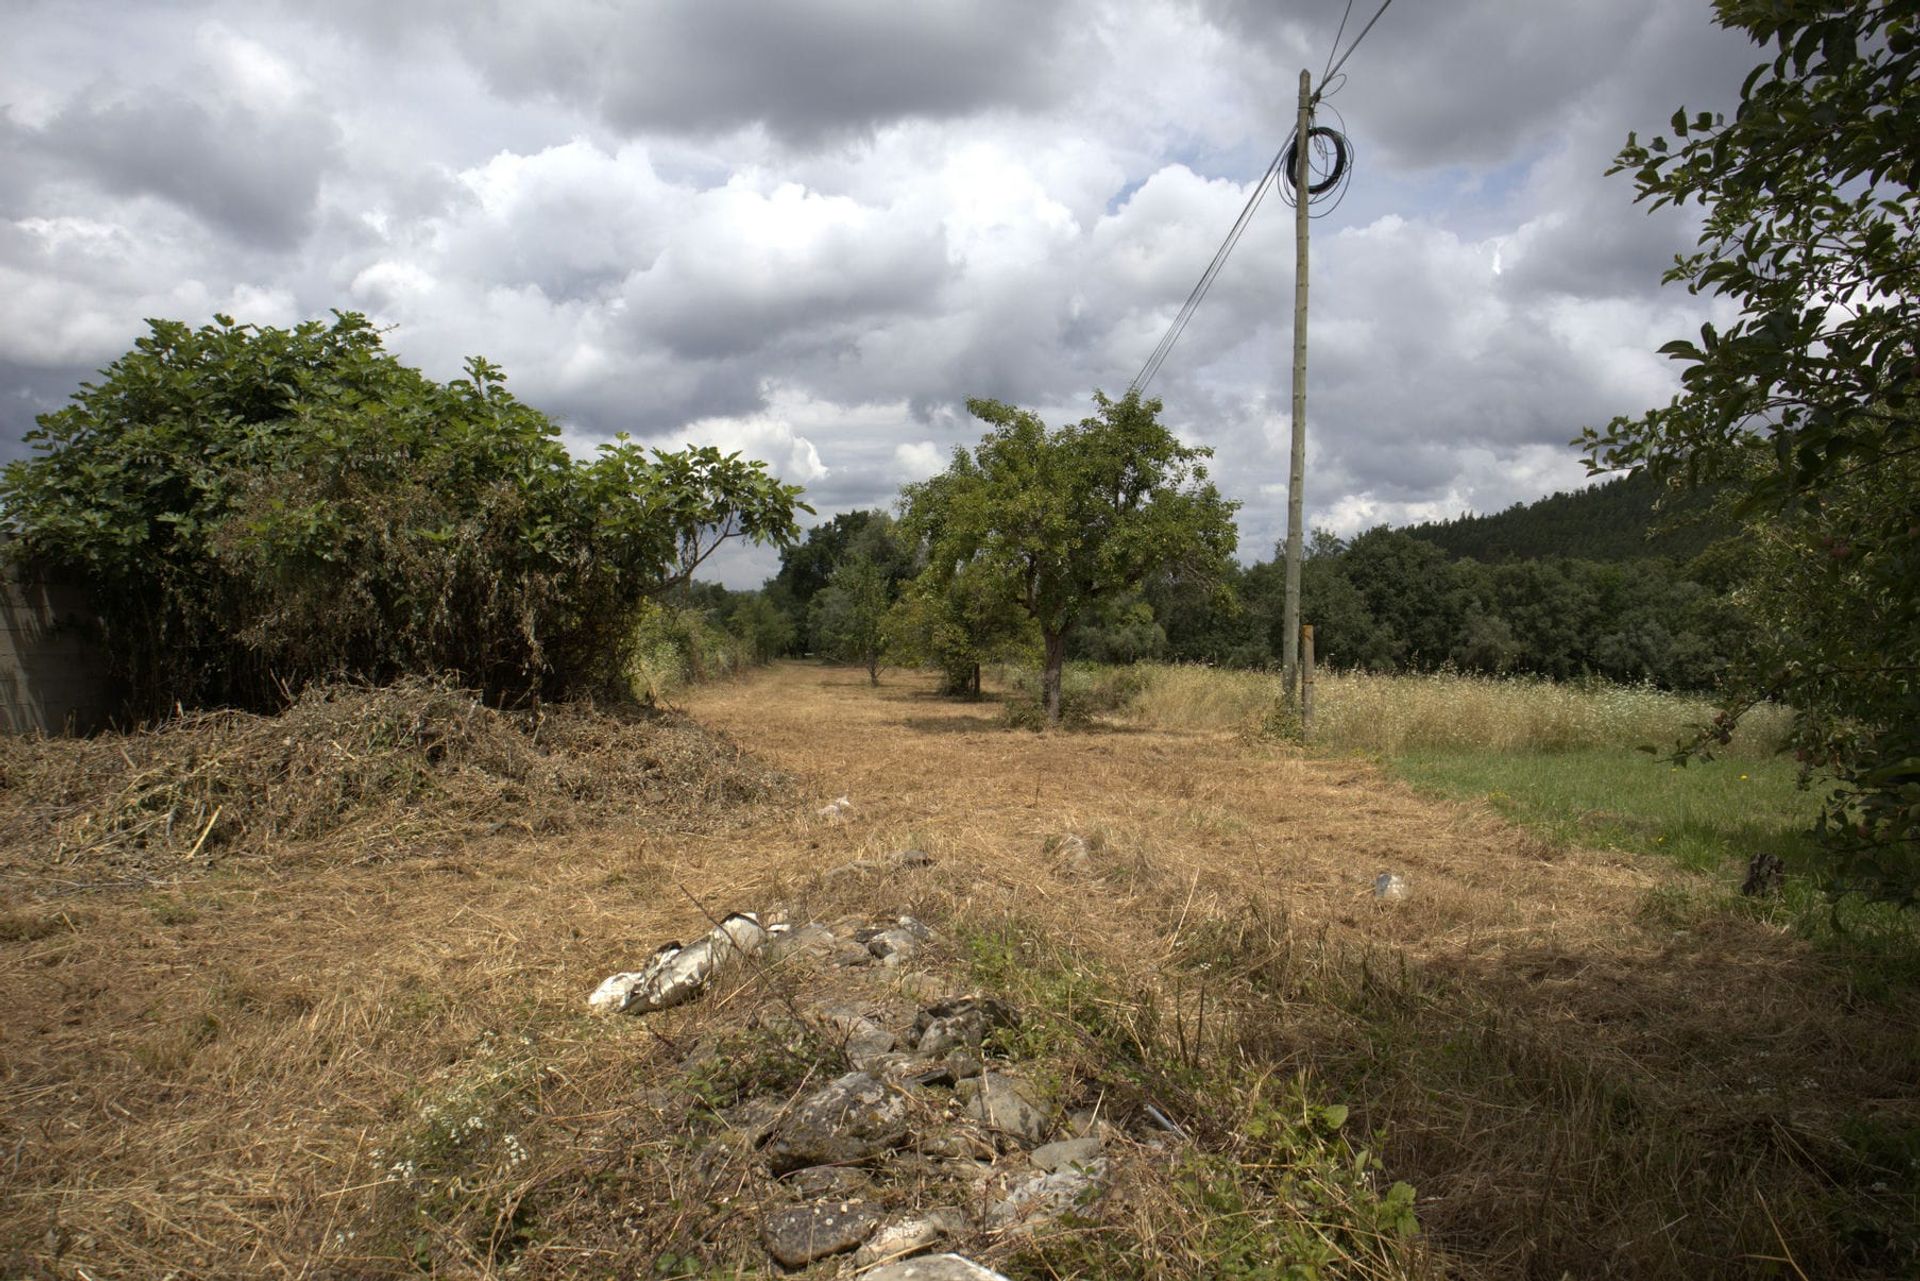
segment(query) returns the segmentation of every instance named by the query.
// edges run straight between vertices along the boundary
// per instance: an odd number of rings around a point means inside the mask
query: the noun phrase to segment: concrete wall
[[[0,574],[0,729],[14,733],[87,733],[105,726],[115,702],[105,654],[92,638],[94,619],[82,587],[38,582],[9,568]]]

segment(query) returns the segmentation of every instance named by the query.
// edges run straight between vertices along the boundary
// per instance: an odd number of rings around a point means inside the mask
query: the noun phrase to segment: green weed
[[[1336,1276],[1404,1276],[1416,1270],[1418,1225],[1411,1186],[1383,1182],[1372,1148],[1351,1139],[1345,1105],[1324,1102],[1304,1074],[1276,1075],[1250,1047],[1266,1035],[1264,1019],[1229,1001],[1209,1036],[1203,1018],[1189,1022],[1177,999],[1121,991],[1114,976],[1088,958],[1059,947],[1018,922],[1001,921],[960,934],[975,982],[1009,1000],[1021,1013],[1019,1024],[996,1032],[989,1047],[1021,1061],[1025,1073],[1044,1072],[1062,1100],[1095,1093],[1115,1112],[1134,1111],[1148,1127],[1175,1127],[1182,1139],[1169,1168],[1129,1195],[1134,1218],[1122,1227],[1105,1223],[1092,1208],[1019,1250],[1003,1270],[1020,1281],[1072,1277],[1232,1279],[1236,1281],[1307,1281]]]

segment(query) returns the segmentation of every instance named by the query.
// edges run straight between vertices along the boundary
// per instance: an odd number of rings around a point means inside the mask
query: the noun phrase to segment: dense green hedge
[[[442,385],[394,359],[364,316],[343,314],[288,330],[238,325],[224,316],[200,329],[165,320],[27,437],[35,452],[0,476],[0,504],[17,553],[89,583],[136,715],[184,704],[276,705],[316,677],[386,680],[405,673],[450,672],[501,699],[608,689],[624,683],[641,604],[684,578],[723,539],[739,536],[785,546],[797,538],[798,490],[767,476],[762,465],[706,449],[648,453],[620,438],[588,463],[571,458],[550,419],[507,393],[500,369],[474,357],[465,376]]]

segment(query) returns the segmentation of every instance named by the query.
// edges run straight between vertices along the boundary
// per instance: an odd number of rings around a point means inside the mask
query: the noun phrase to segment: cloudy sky
[[[1325,67],[1346,0],[336,0],[320,4],[0,0],[9,40],[0,49],[0,455],[16,456],[30,421],[131,345],[149,316],[203,323],[216,311],[276,326],[351,308],[390,326],[389,349],[445,379],[472,353],[504,364],[516,393],[555,416],[579,450],[622,430],[656,442],[710,441],[766,459],[822,512],[884,504],[980,434],[963,401],[995,396],[1062,422],[1085,416],[1094,387],[1121,393],[1149,355],[1292,124],[1299,69]],[[1657,345],[1698,327],[1707,304],[1657,280],[1694,231],[1687,215],[1643,213],[1625,176],[1601,176],[1629,129],[1659,129],[1673,110],[1727,108],[1757,51],[1710,24],[1707,0],[1401,0],[1355,53],[1321,117],[1352,137],[1358,158],[1343,204],[1313,225],[1308,521],[1341,531],[1506,506],[1583,480],[1569,441],[1581,426],[1664,401],[1676,385]],[[1266,557],[1285,526],[1293,251],[1291,210],[1270,199],[1152,388],[1176,431],[1216,450],[1216,476],[1242,508],[1242,557]],[[773,566],[765,553],[726,560],[721,577],[750,586]],[[1348,40],[1377,5],[1356,0]]]

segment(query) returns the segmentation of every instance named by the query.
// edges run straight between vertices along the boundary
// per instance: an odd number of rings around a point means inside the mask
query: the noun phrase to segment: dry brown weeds
[[[204,876],[86,893],[47,855],[79,810],[57,810],[10,755],[7,790],[46,817],[5,828],[11,901],[0,937],[0,1179],[0,1273],[40,1277],[352,1277],[430,1270],[452,1276],[630,1275],[668,1243],[743,1233],[749,1217],[678,1163],[673,1123],[645,1119],[660,1074],[729,1018],[725,996],[643,1020],[588,1020],[582,1001],[597,979],[722,911],[784,901],[807,913],[912,911],[958,932],[1006,921],[1099,970],[1193,1052],[1313,1077],[1316,1091],[1354,1106],[1356,1129],[1384,1128],[1390,1174],[1414,1182],[1439,1269],[1463,1275],[1749,1275],[1788,1253],[1808,1276],[1870,1273],[1846,1254],[1827,1209],[1845,1187],[1837,1132],[1854,1112],[1919,1122],[1913,1002],[1863,1005],[1806,949],[1760,924],[1722,918],[1680,932],[1642,911],[1648,893],[1678,875],[1619,854],[1551,849],[1484,814],[1420,799],[1362,764],[1311,760],[1228,736],[1123,730],[1045,737],[998,729],[994,707],[940,702],[919,679],[791,666],[692,695],[689,712],[799,779],[804,801],[692,824],[637,815],[530,835],[511,818],[538,807],[481,789],[499,807],[474,816],[449,801],[450,833],[388,819],[350,848],[416,855],[382,862],[310,856],[314,840],[236,834]],[[912,879],[819,877],[824,868],[911,844],[931,850],[939,865]],[[143,877],[228,795],[206,787],[135,861]],[[422,1191],[393,1168],[467,1143],[460,1186]],[[1047,853],[1047,839],[1070,830],[1104,838],[1091,874]],[[127,742],[129,759],[104,797],[135,795],[152,761]],[[1367,885],[1383,869],[1409,878],[1410,900],[1376,904]],[[855,808],[844,825],[816,820],[813,805],[846,792]],[[657,1211],[611,1224],[603,1209],[622,1198]],[[446,1117],[479,1118],[470,1140],[452,1135]],[[235,733],[266,760],[285,759],[267,740]]]
[[[565,704],[502,712],[467,691],[432,681],[406,681],[387,687],[315,685],[280,716],[227,711],[181,715],[150,731],[85,739],[0,739],[0,867],[38,877],[51,864],[78,878],[174,879],[181,871],[200,871],[232,854],[280,859],[294,849],[365,855],[429,842],[448,847],[503,831],[552,832],[625,816],[696,825],[781,791],[783,780],[687,719],[634,709]]]

